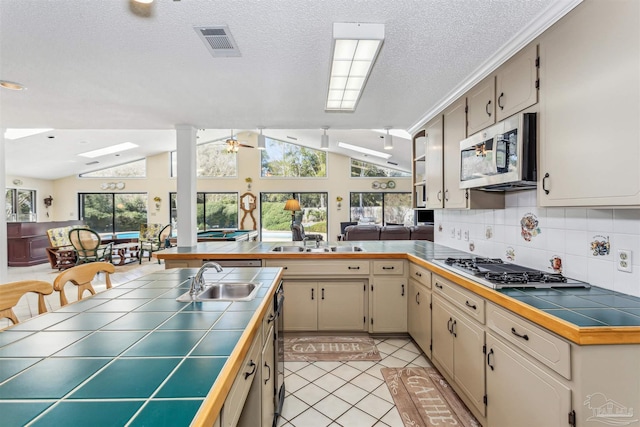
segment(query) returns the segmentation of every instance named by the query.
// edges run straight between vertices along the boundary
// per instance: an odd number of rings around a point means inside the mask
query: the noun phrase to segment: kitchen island
[[[326,242],[327,246],[336,249],[304,248],[302,242],[252,242],[200,243],[192,248],[171,248],[153,255],[165,260],[167,267],[197,267],[207,260],[256,260],[264,266],[283,268],[284,297],[297,301],[295,307],[284,312],[285,330],[308,331],[338,330],[377,333],[409,333],[483,425],[487,427],[514,425],[521,427],[584,425],[590,421],[609,423],[622,421],[631,426],[640,426],[639,417],[634,415],[640,396],[640,298],[598,287],[533,289],[513,288],[493,289],[443,266],[436,261],[450,257],[469,257],[466,253],[425,241],[363,241],[359,242]]]
[[[204,274],[207,281],[252,281],[262,283],[254,300],[246,301],[177,302],[176,298],[189,290],[190,278],[196,273],[196,269],[174,269],[151,274],[21,323],[0,333],[0,412],[3,426],[40,425],[72,426],[99,425],[215,425],[237,375],[245,369],[242,363],[256,340],[262,343],[262,320],[273,306],[272,299],[282,271],[276,268],[226,268],[220,273],[209,270]]]

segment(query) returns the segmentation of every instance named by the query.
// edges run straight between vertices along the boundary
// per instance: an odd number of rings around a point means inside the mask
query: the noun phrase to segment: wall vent
[[[241,54],[235,41],[229,30],[228,26],[224,25],[219,25],[217,26],[195,27],[194,28],[206,47],[213,57],[239,57]]]

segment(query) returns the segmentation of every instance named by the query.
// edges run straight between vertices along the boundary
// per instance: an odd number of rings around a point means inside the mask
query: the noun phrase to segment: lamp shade
[[[288,201],[287,199],[285,206],[284,205],[284,210],[295,212],[296,211],[300,211],[301,209],[299,202],[295,199],[289,199]]]

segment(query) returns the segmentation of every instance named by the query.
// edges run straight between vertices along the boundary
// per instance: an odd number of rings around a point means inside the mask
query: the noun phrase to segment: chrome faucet
[[[205,271],[209,268],[215,268],[218,273],[223,271],[222,267],[216,262],[205,262],[200,268],[196,274],[193,278],[190,286],[189,295],[193,298],[200,292],[204,290],[204,279],[203,275]]]

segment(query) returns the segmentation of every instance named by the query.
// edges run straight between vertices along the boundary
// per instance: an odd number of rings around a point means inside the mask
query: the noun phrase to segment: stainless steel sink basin
[[[317,252],[315,253],[321,252],[319,253],[330,252],[331,250],[331,248],[327,247],[320,247],[316,248],[314,247],[310,247],[305,249],[305,252]]]
[[[335,247],[331,247],[331,251],[334,252],[361,252],[365,250],[361,247],[357,246],[333,246]]]
[[[250,301],[254,299],[258,290],[261,286],[261,282],[216,282],[205,284],[204,290],[197,294],[193,299],[188,291],[176,299],[182,302],[201,301]]]
[[[305,248],[301,246],[278,246],[273,248],[272,247],[271,251],[278,252],[304,252]]]

